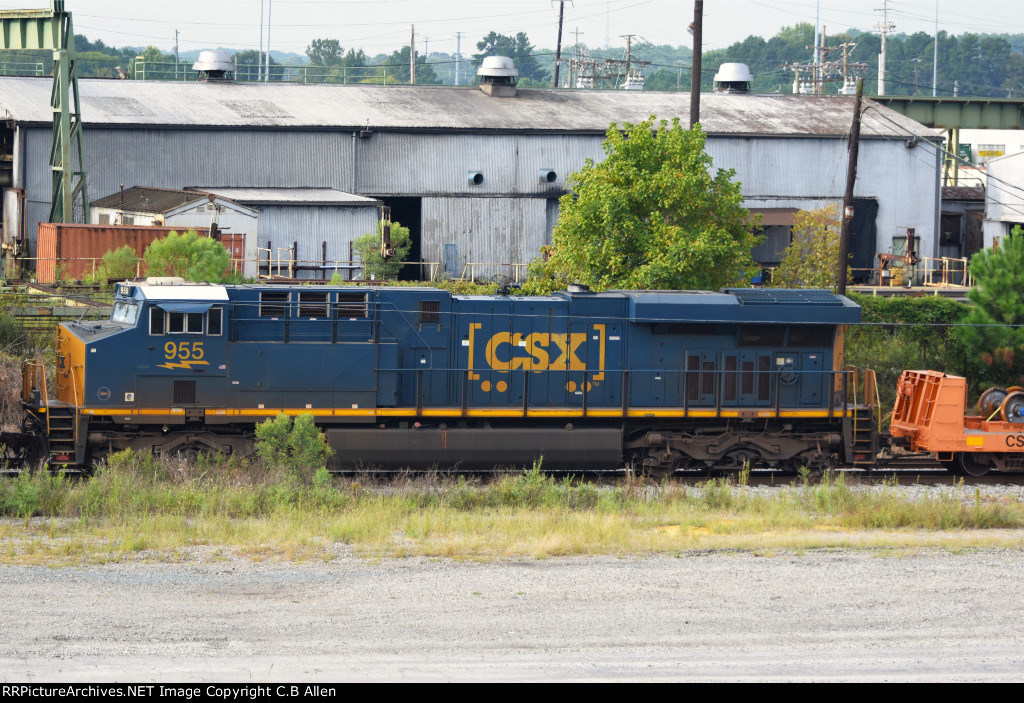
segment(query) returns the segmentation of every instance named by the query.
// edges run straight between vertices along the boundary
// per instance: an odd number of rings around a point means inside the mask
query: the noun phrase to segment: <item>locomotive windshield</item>
[[[135,325],[139,314],[139,307],[137,303],[123,300],[115,302],[111,318],[112,322],[128,325]]]

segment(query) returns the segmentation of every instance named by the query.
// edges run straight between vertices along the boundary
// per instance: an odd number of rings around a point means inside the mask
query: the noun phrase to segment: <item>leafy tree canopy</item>
[[[394,52],[383,61],[388,82],[410,83],[410,47],[406,46]],[[432,67],[426,63],[426,57],[421,55],[417,51],[416,66],[416,84],[437,84],[441,82]]]
[[[477,43],[478,53],[473,55],[474,62],[478,65],[487,56],[507,56],[513,59],[520,77],[539,83],[549,85],[551,80],[551,72],[533,55],[534,47],[530,43],[526,32],[520,32],[513,36],[501,34],[492,31]]]
[[[712,160],[705,151],[705,135],[698,125],[690,131],[681,126],[677,117],[670,122],[652,117],[638,124],[611,125],[603,145],[607,158],[598,164],[588,159],[582,170],[569,176],[570,193],[560,199],[560,217],[553,231],[548,260],[541,265],[544,272],[599,288],[654,289],[717,289],[726,285],[740,285],[758,270],[750,255],[757,239],[748,224],[748,211],[742,207],[740,184],[732,181],[735,171],[722,169],[711,175]]]
[[[344,57],[344,50],[339,41],[335,39],[314,39],[308,47],[305,52],[313,66],[331,66],[340,65]]]
[[[959,328],[958,333],[968,349],[972,360],[980,365],[978,376],[983,382],[1000,385],[1024,385],[1024,233],[1019,226],[1014,226],[1010,237],[1005,238],[998,248],[982,250],[971,258],[970,270],[976,284],[968,293],[968,299],[974,305],[963,322],[970,326]]]
[[[787,248],[782,262],[772,277],[773,287],[798,288],[818,288],[835,290],[838,284],[838,266],[841,225],[838,206],[831,205],[814,211],[799,211],[795,214],[791,242]]]
[[[173,231],[166,236],[150,244],[145,250],[143,258],[150,276],[179,276],[191,281],[225,282],[236,278],[229,270],[230,256],[225,247],[219,242],[209,237],[201,237],[193,230],[180,235]]]

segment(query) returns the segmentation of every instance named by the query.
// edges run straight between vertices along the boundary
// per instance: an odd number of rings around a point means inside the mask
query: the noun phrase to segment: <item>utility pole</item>
[[[933,69],[933,83],[932,96],[937,97],[937,75],[938,53],[938,23],[938,0],[936,0],[936,16],[935,25],[934,46]]]
[[[264,9],[264,0],[261,0],[260,32],[260,41],[257,66],[257,82],[262,81],[263,48]]]
[[[268,0],[267,13],[267,35],[266,54],[264,75],[263,79],[265,83],[269,81],[270,55],[271,54],[270,47],[272,1],[273,0]]]
[[[919,91],[919,65],[922,59],[918,58],[911,59],[915,64],[915,88],[914,95],[916,96]]]
[[[557,38],[556,55],[554,73],[553,88],[559,88],[559,74],[561,59],[561,52],[564,10],[564,0],[560,0],[560,2]]]
[[[815,94],[821,94],[824,92],[824,78],[825,76],[822,65],[825,61],[825,47],[826,27],[823,25],[819,34],[819,44],[816,48],[816,62],[815,85]]]
[[[874,27],[880,31],[881,37],[881,50],[879,56],[878,79],[878,96],[885,96],[886,51],[886,38],[888,33],[896,27],[893,23],[888,22],[887,15],[887,0],[883,0],[882,15],[882,22]]]
[[[859,145],[863,88],[863,79],[858,79],[854,104],[854,114],[850,137],[848,167],[842,219],[839,253],[837,287],[837,294],[845,295],[847,283],[847,261],[849,253],[850,225],[854,214],[853,199],[859,149]]]
[[[459,80],[460,76],[461,42],[461,32],[457,32],[457,50],[455,60],[455,78],[454,83],[456,86],[460,84]],[[556,73],[557,71],[557,63],[556,65]]]
[[[415,85],[415,36],[414,25],[410,25],[410,84]]]
[[[175,29],[175,55],[176,63],[180,62],[179,53],[179,30]]]
[[[700,117],[701,60],[702,56],[702,26],[703,0],[695,0],[694,7],[694,21],[692,26],[693,36],[693,52],[691,86],[690,113],[690,129],[699,121]]]

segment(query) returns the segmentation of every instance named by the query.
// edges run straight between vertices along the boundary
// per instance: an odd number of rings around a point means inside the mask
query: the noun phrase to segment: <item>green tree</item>
[[[669,91],[674,91],[681,90],[689,91],[690,87],[689,78],[689,70],[682,74],[677,73],[675,70],[660,69],[645,77],[644,90]]]
[[[375,233],[369,233],[353,241],[353,249],[360,260],[364,262],[363,278],[378,280],[392,280],[397,279],[403,263],[411,248],[411,236],[408,228],[397,222],[392,222],[390,229],[390,238],[391,244],[395,251],[394,255],[385,260],[381,253],[381,245],[383,233],[382,224],[378,221]]]
[[[968,299],[974,305],[964,320],[967,326],[959,328],[959,335],[968,349],[971,360],[978,364],[977,376],[984,383],[1000,385],[1024,385],[1024,288],[1024,233],[1019,226],[1014,226],[1010,236],[1002,240],[998,248],[987,249],[977,253],[971,259],[970,270],[976,284],[968,293]]]
[[[389,82],[410,83],[410,67],[409,63],[410,49],[408,45],[388,56],[383,63]],[[432,67],[426,63],[426,57],[417,53],[416,66],[416,84],[439,84],[440,81]]]
[[[230,255],[221,243],[209,237],[201,237],[193,230],[180,235],[173,231],[166,236],[151,243],[146,249],[143,258],[150,276],[179,276],[191,281],[223,282],[236,279],[229,271]]]
[[[268,58],[267,54],[256,50],[248,49],[234,53],[233,57],[236,64],[236,75],[239,80],[256,80],[261,73],[260,66],[265,66]],[[284,79],[287,69],[270,55],[269,60],[269,80],[279,81]]]
[[[538,57],[533,55],[534,48],[530,43],[526,32],[519,32],[514,37],[497,33],[492,31],[477,43],[478,53],[473,55],[474,62],[478,65],[486,56],[506,56],[512,58],[519,73],[519,78],[526,78],[539,84],[550,85],[551,77],[550,71],[539,62]]]
[[[654,116],[638,124],[625,123],[623,131],[612,123],[603,145],[607,158],[598,164],[588,159],[582,170],[569,176],[570,193],[560,199],[560,214],[543,268],[546,272],[598,288],[657,289],[714,289],[743,282],[758,270],[750,255],[757,239],[750,229],[748,211],[743,208],[739,184],[732,181],[735,171],[722,169],[711,175],[712,160],[705,151],[705,135],[698,125],[690,131],[682,127],[677,118],[656,124]]]
[[[838,266],[841,223],[838,206],[831,205],[824,208],[811,211],[800,210],[795,214],[791,242],[780,265],[772,276],[772,286],[786,288],[819,288],[835,290],[838,283]]]
[[[316,66],[331,66],[340,65],[344,57],[344,49],[336,39],[314,39],[305,51],[310,60],[311,65]]]

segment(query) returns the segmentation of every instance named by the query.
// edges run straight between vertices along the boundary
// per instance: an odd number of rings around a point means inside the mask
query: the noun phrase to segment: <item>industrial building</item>
[[[988,160],[985,190],[986,208],[983,228],[984,244],[986,248],[991,247],[1002,238],[1009,236],[1015,226],[1024,226],[1024,150]]]
[[[173,82],[85,79],[79,80],[89,194],[116,194],[121,184],[200,189],[260,209],[259,246],[275,251],[290,249],[302,277],[315,278],[351,259],[349,242],[369,230],[368,214],[374,210],[351,196],[376,200],[413,233],[411,260],[433,264],[425,269],[449,276],[517,276],[549,238],[570,173],[603,156],[602,143],[608,124],[677,117],[688,123],[689,94],[643,91],[509,90],[487,93],[477,87],[336,85],[215,82]],[[735,169],[748,208],[761,213],[771,236],[756,252],[765,265],[779,260],[795,211],[842,201],[853,98],[840,96],[703,94],[701,116],[715,168]],[[852,250],[855,270],[871,271],[875,253],[887,251],[913,227],[922,257],[938,254],[940,150],[916,147],[924,140],[939,143],[938,133],[868,100],[862,122]],[[0,143],[11,144],[11,177],[2,212],[5,237],[25,236],[34,252],[37,224],[47,218],[50,203],[51,79],[4,77],[0,79],[0,110],[5,116]],[[287,204],[289,192],[300,201]]]

